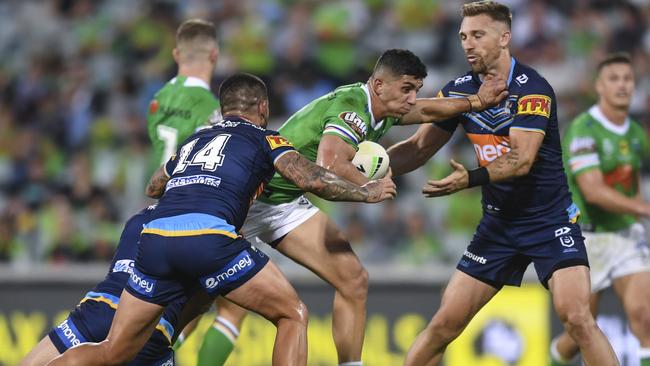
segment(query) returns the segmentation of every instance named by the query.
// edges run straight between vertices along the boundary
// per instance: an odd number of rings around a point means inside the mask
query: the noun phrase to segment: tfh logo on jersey
[[[281,136],[277,135],[273,135],[271,136],[266,136],[266,139],[270,146],[272,150],[282,147],[289,147],[293,146],[287,139]]]
[[[363,120],[358,116],[356,112],[345,111],[339,114],[339,118],[344,122],[362,139],[364,139],[367,133],[367,127]]]
[[[537,115],[549,118],[550,116],[551,102],[551,98],[545,95],[536,94],[532,94],[521,97],[518,102],[518,106],[517,115]]]
[[[480,166],[485,166],[500,156],[510,151],[509,142],[509,136],[502,136],[483,134],[469,134],[468,132],[467,136],[473,144],[477,157]]]

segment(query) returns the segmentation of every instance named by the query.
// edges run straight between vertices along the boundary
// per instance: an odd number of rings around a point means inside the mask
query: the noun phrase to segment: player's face
[[[461,44],[466,56],[466,58],[473,72],[481,74],[488,72],[496,63],[503,50],[506,49],[509,41],[510,35],[506,25],[500,22],[492,20],[488,15],[481,14],[474,16],[464,17],[462,21],[459,33]]]
[[[389,116],[399,118],[408,113],[416,103],[417,93],[423,85],[423,80],[410,75],[402,75],[402,76],[384,81],[379,97],[385,105]]]
[[[629,108],[635,84],[633,71],[631,65],[624,63],[613,63],[602,68],[596,82],[596,89],[600,99],[604,102],[616,108]]]

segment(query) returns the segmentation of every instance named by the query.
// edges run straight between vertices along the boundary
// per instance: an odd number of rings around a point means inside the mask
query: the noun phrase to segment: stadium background
[[[242,69],[261,76],[270,85],[272,128],[278,128],[289,114],[340,84],[366,80],[378,55],[387,48],[408,48],[421,57],[430,72],[420,96],[433,96],[444,83],[463,73],[467,66],[458,41],[460,1],[412,0],[354,0],[342,1],[258,0],[182,1],[0,0],[0,249],[0,365],[14,365],[104,273],[125,219],[148,203],[143,194],[149,168],[145,115],[150,97],[177,72],[171,56],[175,28],[187,17],[203,17],[218,24],[221,52],[211,89],[215,90],[226,75]],[[319,203],[344,229],[371,274],[368,327],[364,357],[367,366],[399,364],[417,331],[422,328],[437,306],[441,288],[468,241],[481,214],[479,190],[467,190],[448,198],[424,199],[419,192],[426,179],[445,175],[449,156],[475,165],[473,148],[459,132],[449,145],[424,167],[398,180],[399,197],[396,201],[377,205]],[[650,118],[650,1],[616,1],[506,0],[513,11],[513,53],[519,60],[536,68],[553,85],[559,100],[558,114],[561,127],[596,100],[591,87],[595,62],[608,51],[630,51],[637,71],[637,88],[631,111],[647,130]],[[549,298],[532,276],[524,291],[506,291],[470,326],[464,337],[448,349],[447,365],[545,365],[549,337],[560,329],[551,315]],[[312,276],[276,254],[272,256],[295,283],[310,308],[310,365],[335,364],[335,356],[328,323],[332,291]],[[232,365],[268,365],[274,329],[259,318],[247,319]],[[611,296],[606,296],[601,323],[628,366],[634,365],[637,345]],[[415,128],[396,127],[382,143],[386,146],[409,136]],[[198,335],[179,354],[179,365],[191,365]]]

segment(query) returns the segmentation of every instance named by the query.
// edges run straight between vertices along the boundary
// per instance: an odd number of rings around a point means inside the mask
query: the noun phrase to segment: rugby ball
[[[380,145],[374,142],[368,141],[363,141],[357,146],[359,148],[352,161],[356,168],[369,179],[378,179],[385,176],[389,167],[389,158],[385,149]]]

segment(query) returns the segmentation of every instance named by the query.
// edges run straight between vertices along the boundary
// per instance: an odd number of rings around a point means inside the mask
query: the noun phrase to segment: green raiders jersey
[[[280,134],[290,141],[297,151],[313,162],[316,161],[319,143],[323,135],[336,135],[358,150],[358,144],[365,140],[377,142],[388,130],[392,126],[400,121],[395,118],[387,118],[376,122],[371,112],[371,100],[366,86],[363,82],[339,87],[332,92],[312,101],[289,118],[279,130]],[[277,204],[289,202],[300,196],[304,192],[296,186],[276,173],[267,186],[263,195],[257,198],[266,203]]]
[[[593,169],[601,169],[606,184],[628,197],[634,197],[638,192],[639,172],[641,163],[648,151],[648,142],[643,128],[637,123],[629,119],[622,125],[616,125],[607,119],[598,106],[593,106],[589,111],[580,115],[571,123],[566,132],[563,142],[564,164],[567,170],[567,175],[574,202],[579,206],[581,213],[581,223],[587,224],[598,232],[610,232],[627,228],[637,220],[634,215],[608,212],[598,206],[587,203],[576,182],[576,177],[583,172]]]
[[[194,77],[177,76],[166,84],[162,89],[157,92],[149,105],[147,120],[149,137],[153,145],[153,154],[151,160],[152,169],[156,169],[167,161],[173,154],[179,145],[199,128],[208,124],[211,115],[215,113],[219,115],[211,118],[220,118],[219,102],[210,90],[208,85],[202,80]]]

